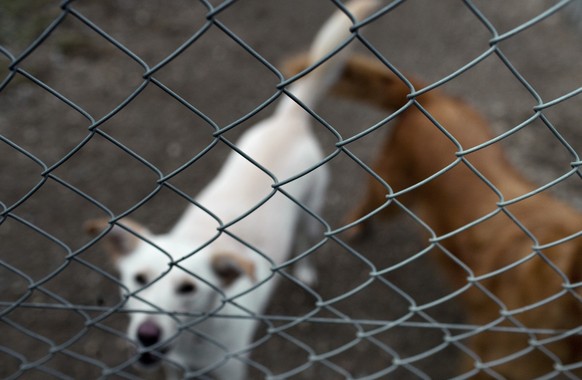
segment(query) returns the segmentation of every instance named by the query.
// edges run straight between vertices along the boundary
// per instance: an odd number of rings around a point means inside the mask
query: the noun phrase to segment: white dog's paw
[[[317,271],[313,266],[306,262],[300,261],[296,266],[294,270],[295,277],[303,283],[311,287],[315,287],[317,284]]]

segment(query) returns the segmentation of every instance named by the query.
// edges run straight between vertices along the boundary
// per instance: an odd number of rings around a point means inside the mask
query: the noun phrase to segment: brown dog
[[[362,220],[348,232],[360,236],[371,220],[367,215],[390,202],[378,215],[391,216],[402,210],[402,205],[413,210],[430,228],[433,235],[429,242],[442,258],[442,264],[456,289],[464,289],[463,293],[470,324],[477,326],[473,332],[460,331],[458,342],[466,347],[466,374],[484,378],[528,379],[553,373],[549,378],[577,378],[582,361],[582,291],[575,286],[582,278],[582,215],[544,192],[513,202],[517,198],[537,189],[511,166],[497,142],[468,154],[456,153],[479,145],[494,137],[486,121],[467,104],[438,90],[432,90],[408,101],[410,89],[379,61],[362,57],[352,57],[333,90],[335,94],[386,109],[399,109],[408,104],[407,108],[399,115],[372,168],[391,188],[386,187],[374,178],[369,181],[365,199],[349,216],[348,222]],[[296,73],[307,67],[306,59],[298,58],[288,63],[287,72]],[[417,105],[427,111],[448,133],[450,138],[426,116]],[[514,332],[494,332],[508,328]],[[412,81],[417,90],[423,85]],[[476,329],[489,324],[489,329]],[[535,329],[530,334],[524,329]]]

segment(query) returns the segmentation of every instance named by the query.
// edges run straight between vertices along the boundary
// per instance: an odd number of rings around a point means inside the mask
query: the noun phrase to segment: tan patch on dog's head
[[[211,265],[213,272],[220,278],[223,287],[228,287],[234,283],[240,276],[245,275],[249,277],[252,282],[256,282],[255,263],[237,254],[229,252],[215,253],[211,260]]]
[[[116,259],[133,251],[137,246],[140,241],[138,237],[119,225],[115,224],[102,238],[106,249],[112,258]],[[85,223],[84,228],[86,233],[94,238],[110,227],[110,221],[105,218],[100,218],[98,219],[90,220]],[[122,224],[130,230],[140,235],[147,233],[147,229],[140,224],[129,219],[123,219]]]

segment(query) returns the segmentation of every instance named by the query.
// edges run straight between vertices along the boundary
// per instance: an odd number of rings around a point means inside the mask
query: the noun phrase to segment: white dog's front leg
[[[329,173],[323,166],[314,173],[310,174],[311,179],[313,182],[309,191],[306,195],[304,203],[307,208],[315,214],[320,215],[324,207],[326,190],[328,183]],[[299,260],[295,266],[294,273],[299,280],[312,288],[317,285],[317,272],[312,260],[311,254]],[[310,243],[320,241],[323,237],[324,230],[320,221],[310,215],[306,214],[303,218],[304,229]]]
[[[235,359],[230,359],[226,364],[214,371],[213,370],[213,375],[215,375],[215,378],[221,380],[244,380],[246,377],[246,364],[239,360]]]
[[[173,366],[166,365],[164,368],[165,378],[168,380],[178,380],[182,377],[180,375],[181,373],[182,372]]]
[[[294,274],[297,279],[306,285],[310,287],[315,287],[317,284],[317,272],[314,266],[310,257],[305,257],[298,262],[295,266],[294,270]]]

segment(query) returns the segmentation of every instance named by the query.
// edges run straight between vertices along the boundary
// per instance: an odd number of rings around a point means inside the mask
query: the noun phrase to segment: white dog
[[[184,376],[210,375],[223,380],[244,379],[247,353],[257,322],[252,316],[263,311],[275,283],[276,270],[289,256],[299,218],[305,216],[315,228],[318,222],[294,202],[284,192],[316,214],[321,211],[328,176],[323,167],[289,182],[280,188],[274,185],[300,175],[321,161],[322,152],[310,128],[310,115],[285,94],[273,115],[249,129],[236,144],[237,149],[252,159],[254,164],[238,152],[232,152],[218,175],[200,194],[171,231],[162,235],[154,235],[138,224],[126,219],[114,223],[104,220],[90,221],[87,225],[88,232],[102,238],[120,273],[122,291],[130,317],[128,336],[137,344],[137,363],[150,367],[163,362],[169,377],[177,377],[181,370],[187,371]],[[334,58],[291,86],[290,91],[308,107],[312,108],[329,86],[340,69],[347,49],[343,49]],[[343,12],[339,11],[322,27],[310,51],[312,63],[320,60],[349,38],[352,23]],[[349,12],[357,19],[363,18],[379,6],[375,0],[355,0],[348,4]],[[314,271],[304,265],[297,274],[300,280],[308,282],[314,280]]]

